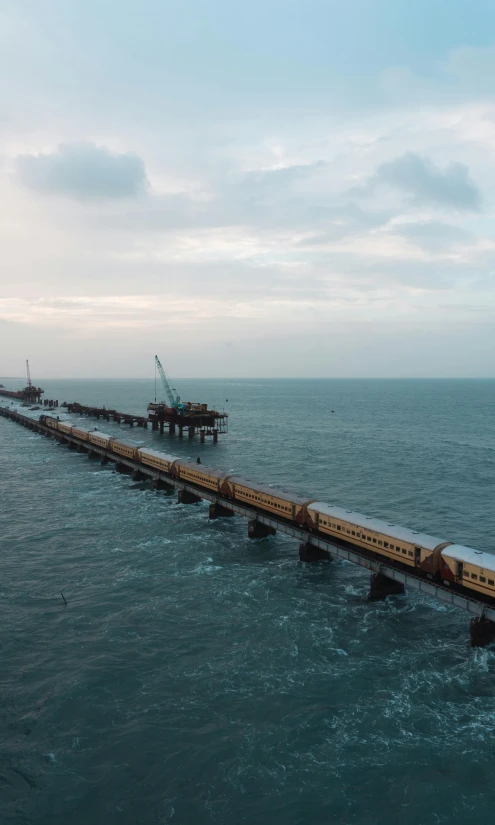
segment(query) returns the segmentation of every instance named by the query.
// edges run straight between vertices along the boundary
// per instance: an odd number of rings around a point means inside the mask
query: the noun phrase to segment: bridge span
[[[0,415],[31,430],[66,444],[69,449],[87,453],[89,458],[100,459],[101,464],[114,463],[118,472],[129,474],[135,481],[151,479],[155,489],[177,490],[179,503],[192,504],[204,500],[210,502],[209,519],[239,515],[248,519],[248,537],[255,539],[274,535],[278,531],[299,541],[299,557],[302,562],[328,561],[335,557],[360,566],[371,571],[369,598],[374,600],[402,593],[407,586],[444,603],[467,611],[472,617],[470,627],[471,642],[473,646],[481,646],[492,641],[495,633],[495,600],[478,599],[452,588],[425,578],[411,570],[406,571],[393,563],[379,559],[371,552],[362,551],[342,540],[329,539],[263,511],[254,506],[235,502],[223,495],[188,482],[97,445],[83,441],[71,434],[54,431],[40,421],[21,414],[16,410],[0,407]]]

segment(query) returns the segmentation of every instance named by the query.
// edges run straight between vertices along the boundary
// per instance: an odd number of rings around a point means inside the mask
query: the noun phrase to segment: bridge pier
[[[172,422],[170,422],[168,428],[169,435],[174,435],[176,430],[175,424]],[[162,429],[162,433],[163,435],[163,431]],[[163,426],[163,421],[162,424]]]
[[[139,481],[148,480],[148,476],[139,470],[135,470],[132,474],[132,480],[135,481]]]
[[[369,600],[380,600],[385,598],[390,595],[399,595],[404,593],[404,585],[401,583],[389,578],[381,572],[376,572],[371,575],[370,582]]]
[[[205,432],[206,431],[202,430],[200,432],[200,443],[204,443],[205,441]]]
[[[101,465],[105,465],[108,464],[110,459],[105,455],[101,457]]]
[[[495,623],[482,616],[471,619],[470,628],[471,647],[482,647],[491,643],[495,638]]]
[[[175,489],[174,485],[169,484],[161,479],[153,479],[153,489],[158,490],[164,490],[168,492],[173,492]]]
[[[191,426],[190,426],[188,430],[188,438],[193,438],[195,434],[195,427]]]
[[[309,563],[321,561],[331,561],[332,558],[329,552],[313,545],[309,542],[299,544],[299,557],[301,562]]]
[[[118,462],[115,465],[115,467],[116,471],[123,474],[128,474],[132,473],[132,468],[122,463]]]
[[[212,502],[209,506],[209,519],[212,520],[219,518],[228,517],[232,517],[235,515],[234,511],[227,508],[218,502]]]
[[[88,459],[93,460],[91,459],[96,459],[100,457],[99,453],[96,452],[90,449],[88,449]]]
[[[185,489],[180,489],[178,492],[178,503],[189,504],[197,503],[201,501],[201,497],[196,495],[193,493]]]
[[[264,524],[260,522],[255,519],[250,519],[248,522],[248,537],[252,539],[264,538],[270,536],[275,535],[276,529],[270,526]]]

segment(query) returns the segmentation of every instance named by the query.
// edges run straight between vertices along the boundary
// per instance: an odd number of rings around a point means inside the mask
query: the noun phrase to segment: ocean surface
[[[316,825],[322,823],[369,825],[492,825],[495,815],[495,650],[469,647],[469,615],[412,592],[377,603],[367,602],[369,576],[364,570],[340,561],[316,565],[299,564],[297,543],[284,535],[250,542],[245,519],[207,521],[207,504],[178,505],[175,494],[167,496],[0,417],[0,823],[95,825],[237,825]],[[183,380],[177,383],[183,399],[205,401],[229,412],[229,431],[216,445],[100,422],[99,427],[128,439],[242,474],[495,553],[495,380]],[[42,381],[46,398],[100,404],[142,414],[154,396],[153,381]]]

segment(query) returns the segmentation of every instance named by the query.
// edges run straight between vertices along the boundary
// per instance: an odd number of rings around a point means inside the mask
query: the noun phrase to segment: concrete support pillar
[[[158,490],[164,490],[170,492],[174,491],[175,489],[174,485],[169,484],[161,479],[153,479],[153,489]]]
[[[380,600],[385,598],[390,595],[398,595],[404,593],[404,585],[401,583],[389,578],[381,572],[377,572],[372,574],[370,578],[370,589],[368,598],[371,600]]]
[[[102,456],[101,461],[101,465],[105,465],[109,463],[109,458],[106,456]]]
[[[164,431],[164,422],[162,421],[160,421],[159,427],[160,435],[163,435]]]
[[[178,492],[178,503],[189,504],[197,503],[201,501],[201,497],[196,495],[189,491],[181,488]]]
[[[152,431],[154,431],[158,430],[158,422],[154,419],[152,419]]]
[[[206,431],[202,430],[200,432],[200,443],[204,443],[205,441],[205,432]]]
[[[176,428],[174,423],[170,421],[169,426],[169,435],[174,435],[175,433]]]
[[[235,515],[234,511],[227,508],[221,504],[217,502],[212,502],[209,506],[209,519],[213,520],[214,519],[226,517],[231,517]]]
[[[470,623],[470,630],[471,646],[476,647],[482,647],[491,643],[495,638],[495,623],[482,616],[481,617],[473,618]]]
[[[301,543],[299,547],[299,557],[301,562],[309,563],[323,561],[331,561],[331,556],[329,552],[323,549],[321,549],[313,545],[309,542]]]
[[[275,534],[277,529],[259,522],[255,519],[253,519],[248,521],[248,537],[254,539],[260,538],[264,538]]]
[[[88,451],[88,459],[95,459],[99,457],[99,454],[94,451],[90,449]]]
[[[191,426],[190,426],[188,430],[188,438],[193,438],[195,434],[195,428]]]
[[[219,431],[215,430],[213,432],[213,443],[216,444],[218,440],[218,432]]]
[[[133,470],[128,466],[122,463],[117,462],[115,466],[116,471],[123,474],[130,474]]]
[[[135,470],[132,474],[132,480],[135,481],[141,481],[148,480],[148,476],[139,470]]]
[[[180,424],[179,427],[179,434],[178,432],[179,438],[183,438],[183,428]]]

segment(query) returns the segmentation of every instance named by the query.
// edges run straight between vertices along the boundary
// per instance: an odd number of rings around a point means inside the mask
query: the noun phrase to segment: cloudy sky
[[[492,0],[357,0],[118,0],[1,0],[0,15],[0,375],[20,375],[27,356],[36,376],[152,376],[155,350],[172,376],[493,376],[495,372],[495,6]]]

